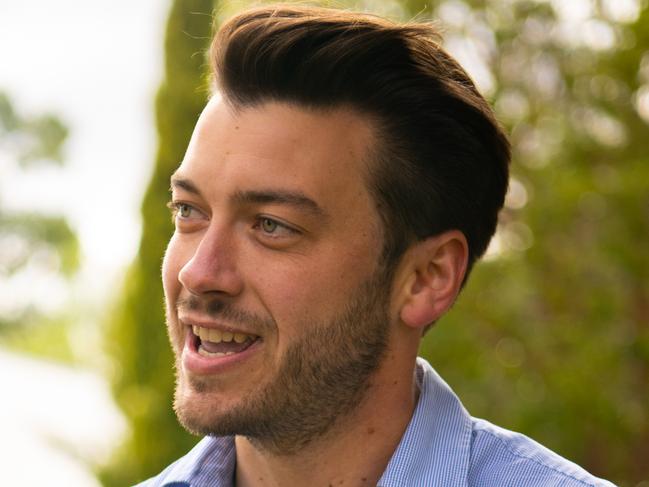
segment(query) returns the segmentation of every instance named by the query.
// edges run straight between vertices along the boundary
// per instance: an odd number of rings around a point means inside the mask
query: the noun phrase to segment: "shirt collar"
[[[223,437],[208,437],[204,438],[186,455],[168,468],[168,472],[163,472],[164,481],[163,486],[219,487],[230,487],[234,478],[234,470],[236,463],[236,459],[234,437],[229,436]]]
[[[470,446],[472,430],[471,417],[447,384],[424,359],[417,358],[417,380],[420,390],[420,397],[410,422],[402,438],[387,467],[378,483],[378,487],[400,487],[406,485],[419,485],[453,487],[466,486],[470,456]]]

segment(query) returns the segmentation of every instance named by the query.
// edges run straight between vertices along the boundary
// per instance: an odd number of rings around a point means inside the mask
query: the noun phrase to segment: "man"
[[[611,486],[525,437],[470,417],[452,391],[417,353],[422,334],[452,306],[474,262],[483,254],[495,229],[507,187],[509,146],[489,107],[462,68],[439,45],[436,33],[427,25],[398,25],[372,16],[325,9],[280,6],[247,11],[226,23],[215,37],[211,51],[215,90],[198,122],[184,160],[171,179],[175,231],[164,258],[163,273],[168,330],[176,357],[177,387],[174,407],[184,428],[206,437],[187,455],[142,485],[240,486]]]

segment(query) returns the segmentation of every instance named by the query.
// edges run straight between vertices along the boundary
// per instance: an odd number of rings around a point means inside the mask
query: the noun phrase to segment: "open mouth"
[[[205,357],[220,357],[237,354],[243,352],[261,338],[258,336],[219,330],[213,328],[209,328],[193,325],[191,328],[194,336],[196,349],[199,354]]]

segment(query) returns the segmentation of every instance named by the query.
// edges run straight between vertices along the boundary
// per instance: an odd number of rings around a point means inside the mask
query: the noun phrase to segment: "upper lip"
[[[239,328],[227,325],[223,323],[212,320],[207,320],[200,317],[194,317],[190,315],[179,315],[179,320],[182,325],[189,326],[197,326],[235,333],[240,333],[256,337],[258,334]]]

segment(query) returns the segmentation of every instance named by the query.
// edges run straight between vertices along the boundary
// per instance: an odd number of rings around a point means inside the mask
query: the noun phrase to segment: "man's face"
[[[168,331],[176,357],[177,381],[175,408],[182,423],[193,432],[218,435],[241,434],[282,451],[296,449],[327,430],[336,419],[358,405],[386,350],[389,331],[388,307],[389,286],[378,262],[383,239],[378,216],[364,182],[365,166],[373,139],[371,127],[361,116],[349,110],[311,111],[281,103],[269,103],[235,112],[216,96],[206,107],[198,123],[183,162],[171,181],[176,230],[166,251],[163,268]]]

